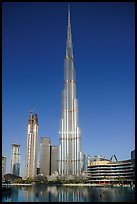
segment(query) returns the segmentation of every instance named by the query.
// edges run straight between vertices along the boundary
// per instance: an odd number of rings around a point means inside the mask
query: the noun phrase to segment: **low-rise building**
[[[133,164],[131,160],[115,161],[110,160],[106,159],[99,159],[101,160],[91,161],[90,164],[87,169],[88,169],[88,174],[87,176],[90,182],[97,183],[129,183],[133,182],[134,184],[135,179],[133,167]]]

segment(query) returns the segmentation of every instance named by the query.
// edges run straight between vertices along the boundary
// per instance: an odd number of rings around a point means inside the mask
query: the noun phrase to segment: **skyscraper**
[[[3,177],[6,173],[6,156],[2,156],[2,179]]]
[[[91,160],[91,156],[87,154],[84,154],[83,157],[83,171],[87,171],[87,168],[90,164]]]
[[[53,174],[58,171],[58,161],[57,163],[58,157],[58,146],[51,146],[51,174]]]
[[[78,101],[76,95],[76,80],[74,64],[73,50],[72,41],[71,29],[70,18],[70,8],[68,8],[68,21],[67,34],[66,49],[66,53],[64,61],[64,89],[62,95],[62,112],[60,124],[60,128],[59,135],[60,139],[59,152],[59,157],[58,161],[59,167],[59,174],[62,175],[80,175],[81,173],[81,131],[78,125]]]
[[[28,121],[27,134],[27,139],[26,156],[26,166],[25,177],[28,178],[34,178],[32,177],[36,176],[37,172],[37,156],[38,152],[37,154],[38,148],[38,119],[37,114],[32,114],[32,112],[31,111],[30,116]]]
[[[20,175],[20,144],[12,144],[12,148],[11,161],[11,166],[10,173],[18,176]]]
[[[50,175],[50,138],[46,137],[41,137],[40,144],[40,174],[44,174],[42,175],[46,176]]]

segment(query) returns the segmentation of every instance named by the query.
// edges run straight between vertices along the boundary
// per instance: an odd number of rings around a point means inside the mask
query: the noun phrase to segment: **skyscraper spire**
[[[66,57],[69,57],[73,58],[73,54],[72,39],[71,29],[70,16],[70,4],[68,4],[68,22],[67,33],[67,37],[66,52]]]
[[[68,4],[68,27],[70,27],[70,4]]]
[[[64,61],[64,87],[62,95],[62,111],[60,125],[60,129],[59,133],[60,135],[59,156],[59,174],[64,176],[68,175],[72,175],[76,176],[81,174],[81,131],[78,124],[78,101],[76,95],[76,81],[74,65],[73,51],[72,44],[71,26],[70,19],[70,6],[68,6],[68,20],[67,33],[66,54]]]

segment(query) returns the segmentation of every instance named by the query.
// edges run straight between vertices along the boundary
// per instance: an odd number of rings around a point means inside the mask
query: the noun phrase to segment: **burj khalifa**
[[[72,42],[71,26],[70,19],[70,7],[68,7],[68,20],[67,35],[66,48],[66,52],[64,62],[64,88],[62,92],[62,111],[60,123],[59,140],[59,157],[58,161],[59,175],[65,176],[68,175],[74,175],[79,176],[81,173],[82,156],[81,147],[81,131],[78,124],[78,100],[76,96],[76,77],[74,65],[73,47]]]

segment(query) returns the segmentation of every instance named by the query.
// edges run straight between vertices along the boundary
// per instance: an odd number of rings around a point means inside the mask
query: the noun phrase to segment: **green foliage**
[[[25,184],[29,184],[33,182],[34,180],[30,178],[26,179],[23,179],[18,178],[14,179],[13,183]]]
[[[22,183],[29,184],[31,183],[34,182],[34,179],[30,178],[22,180],[24,182]]]
[[[22,179],[20,178],[15,178],[13,181],[13,183],[22,183]]]
[[[34,181],[38,183],[47,183],[47,177],[46,176],[38,175],[34,177]]]
[[[87,178],[77,179],[72,180],[60,179],[58,178],[56,182],[60,184],[71,184],[69,183],[73,184],[84,183],[82,184],[86,183],[89,183],[89,180]]]
[[[46,184],[70,184],[70,183],[74,184],[83,183],[83,184],[85,183],[89,183],[89,180],[86,178],[79,179],[69,180],[57,178],[57,179],[52,181],[48,181],[46,176],[36,176],[34,179],[30,178],[26,179],[22,179],[18,178],[14,179],[14,182],[12,183],[16,183],[29,184],[33,182]]]

